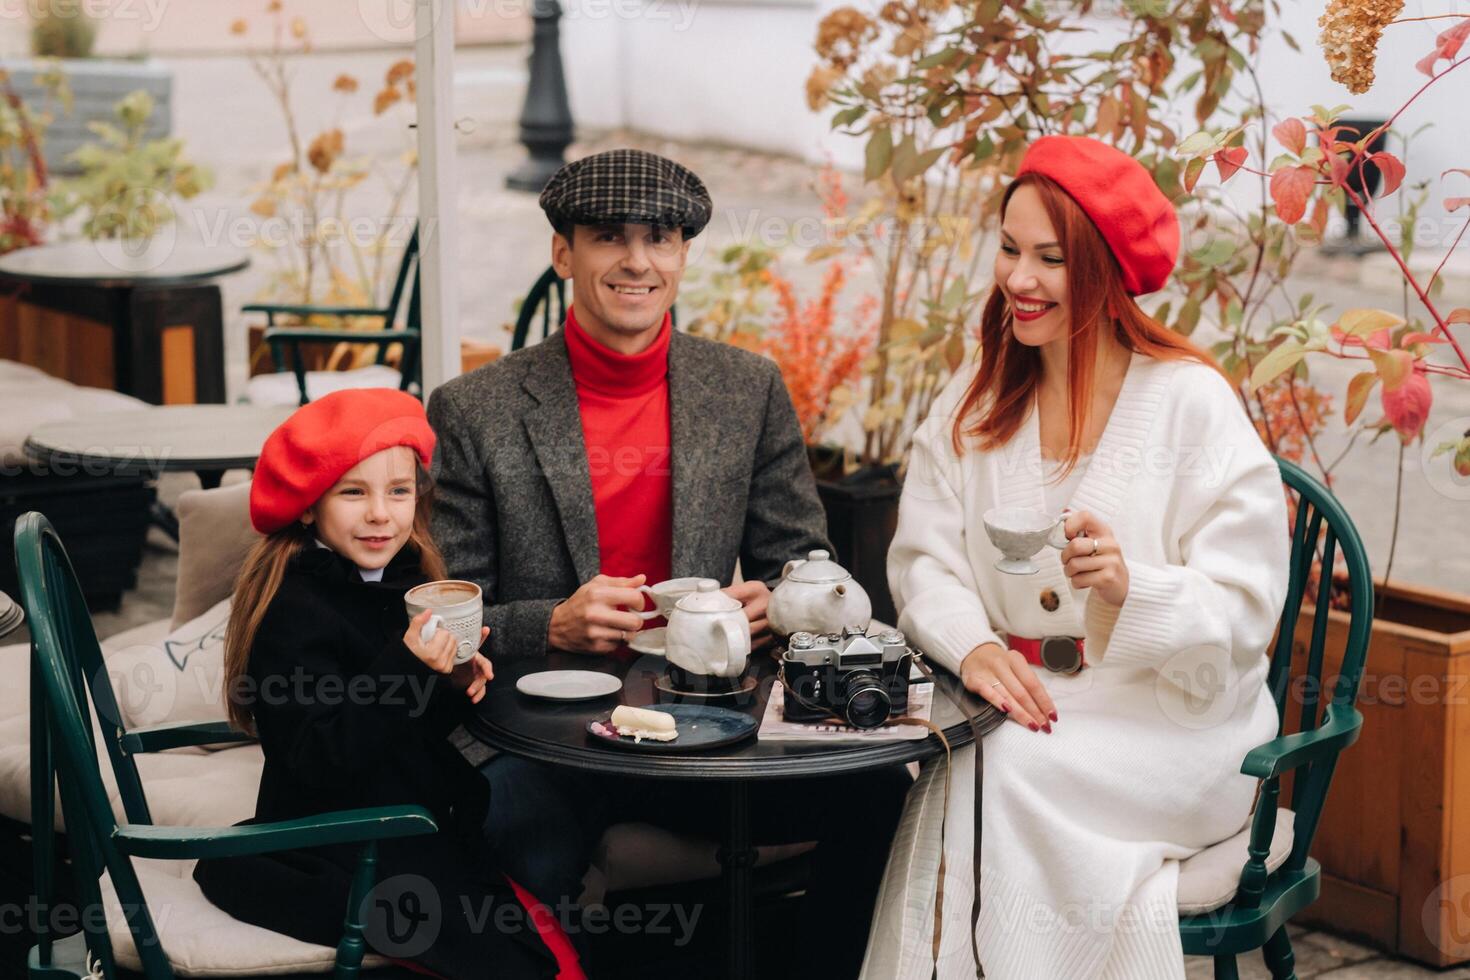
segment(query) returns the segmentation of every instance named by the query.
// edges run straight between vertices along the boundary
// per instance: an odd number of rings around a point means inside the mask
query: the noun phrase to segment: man
[[[673,161],[637,150],[613,150],[566,165],[548,183],[539,200],[552,226],[552,262],[559,276],[572,279],[574,302],[560,333],[444,385],[430,399],[428,414],[437,435],[434,534],[450,573],[483,587],[493,656],[534,656],[555,649],[613,656],[642,625],[640,585],[688,575],[717,579],[743,604],[757,644],[768,639],[765,615],[769,590],[787,560],[827,547],[824,517],[791,401],[775,363],[754,354],[673,331],[670,315],[692,240],[711,218],[710,196],[697,176]],[[512,876],[547,901],[575,900],[597,839],[610,823],[633,818],[668,824],[669,815],[696,811],[707,827],[723,805],[718,789],[594,779],[503,755],[484,767],[494,798],[486,829]],[[850,936],[867,922],[908,780],[902,769],[863,776],[757,786],[755,838],[760,843],[820,839],[810,903],[815,916]],[[858,942],[855,960],[835,975],[856,975],[863,949]],[[730,586],[738,558],[744,582]],[[829,949],[818,962],[832,969]]]

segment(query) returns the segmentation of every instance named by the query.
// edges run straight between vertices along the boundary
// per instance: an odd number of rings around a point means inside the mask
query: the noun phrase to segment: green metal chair
[[[1360,733],[1363,717],[1354,707],[1367,653],[1373,613],[1373,584],[1365,548],[1345,509],[1325,487],[1292,462],[1277,459],[1284,483],[1297,495],[1297,510],[1291,548],[1289,588],[1268,679],[1279,714],[1278,737],[1248,753],[1241,771],[1264,781],[1252,822],[1247,861],[1234,899],[1221,909],[1180,918],[1184,953],[1214,957],[1215,977],[1225,980],[1238,978],[1236,954],[1262,948],[1265,962],[1275,980],[1294,977],[1294,953],[1285,927],[1290,918],[1319,898],[1321,866],[1308,856],[1338,756]],[[1330,608],[1325,588],[1316,605],[1310,646],[1307,650],[1297,731],[1286,735],[1294,635],[1313,562],[1321,554],[1321,583],[1330,583],[1339,546],[1345,562],[1351,594],[1350,619],[1339,672],[1330,689],[1322,681]],[[1288,806],[1295,811],[1293,844],[1288,858],[1272,873],[1266,867],[1278,811],[1282,775],[1294,774]],[[1320,696],[1330,691],[1330,702],[1319,704]]]
[[[416,390],[420,383],[421,310],[418,268],[419,254],[419,229],[416,223],[399,265],[388,303],[382,307],[367,307],[260,303],[241,306],[241,311],[266,313],[267,326],[262,339],[268,344],[277,374],[293,373],[300,403],[304,405],[310,400],[309,383],[315,373],[306,370],[301,353],[301,344],[374,344],[377,348],[374,370],[360,385],[345,377],[332,379],[340,387],[377,386],[388,377],[386,359],[392,344],[402,345],[396,383],[400,390]],[[275,326],[277,316],[307,317],[315,315],[348,316],[374,316],[383,318],[383,329],[374,331],[296,326],[280,327]],[[397,326],[399,310],[404,307],[405,295],[407,304],[402,327]],[[250,395],[251,401],[269,401],[258,395]],[[330,372],[339,375],[349,375],[353,372]]]
[[[515,351],[545,339],[564,323],[568,305],[566,296],[567,288],[566,282],[556,272],[554,267],[548,266],[525,297],[519,309],[509,350]],[[677,327],[677,309],[671,306],[670,315],[672,325]],[[531,337],[533,327],[537,328],[537,336]]]
[[[133,857],[175,860],[249,855],[332,844],[362,844],[360,857],[345,907],[343,937],[336,951],[335,978],[357,978],[366,951],[360,907],[376,879],[377,841],[437,832],[432,816],[420,806],[397,806],[328,813],[302,819],[241,827],[169,827],[152,825],[134,754],[248,738],[222,723],[169,725],[125,731],[93,627],[62,543],[44,516],[32,511],[18,520],[14,535],[21,596],[31,629],[32,822],[35,894],[40,908],[50,910],[57,864],[53,809],[58,782],[76,891],[82,910],[102,909],[101,875],[109,873],[148,980],[170,980],[174,976],[132,863]],[[29,980],[67,980],[94,975],[90,959],[108,980],[121,976],[106,928],[95,913],[81,915],[82,932],[59,940],[44,927],[28,958]],[[127,821],[118,823],[102,780],[91,720],[95,708]]]

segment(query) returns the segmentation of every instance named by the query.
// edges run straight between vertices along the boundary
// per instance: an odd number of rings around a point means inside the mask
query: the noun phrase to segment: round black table
[[[497,658],[495,678],[467,728],[472,735],[495,749],[542,762],[581,770],[662,779],[717,781],[727,786],[730,803],[719,854],[729,902],[729,975],[742,980],[750,976],[751,882],[754,855],[750,830],[749,784],[752,780],[827,776],[924,760],[944,753],[943,744],[932,734],[920,739],[875,743],[762,741],[756,738],[722,748],[687,754],[642,752],[601,746],[584,729],[589,720],[607,718],[616,705],[656,706],[660,699],[654,684],[664,671],[663,658],[629,653],[606,657],[556,653],[535,657]],[[524,696],[515,687],[517,679],[526,674],[555,669],[581,669],[616,674],[623,679],[622,691],[599,699],[573,702],[551,701]],[[758,680],[755,690],[737,700],[713,702],[761,718],[778,670],[774,656],[757,652],[748,671]],[[931,720],[942,729],[952,749],[971,743],[974,734],[959,708],[941,691],[935,691]],[[936,669],[937,682],[952,695],[959,697],[978,715],[982,735],[1003,722],[1005,716],[967,692],[952,675]]]
[[[47,464],[52,471],[139,475],[155,479],[162,472],[195,472],[205,490],[218,487],[227,469],[253,469],[267,436],[295,410],[295,406],[179,405],[139,408],[135,410],[83,416],[44,424],[31,431],[23,447],[28,456]],[[155,501],[153,521],[177,540],[177,521],[171,511]]]
[[[246,268],[251,260],[240,248],[177,241],[177,222],[170,222],[145,243],[113,239],[73,241],[22,248],[0,257],[0,282],[21,286],[21,300],[63,315],[33,323],[29,317],[0,322],[0,329],[17,332],[28,345],[51,352],[87,349],[85,362],[64,355],[34,365],[76,383],[109,387],[155,404],[220,403],[225,401],[222,299],[214,279]],[[98,324],[108,332],[98,337]]]

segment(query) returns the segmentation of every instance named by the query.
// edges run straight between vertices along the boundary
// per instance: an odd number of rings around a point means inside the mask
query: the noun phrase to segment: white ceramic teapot
[[[841,633],[845,627],[856,626],[866,631],[872,616],[871,602],[865,591],[846,569],[831,559],[829,553],[821,549],[811,551],[806,559],[794,559],[786,563],[780,583],[772,591],[767,614],[771,629],[780,636],[789,636],[800,630],[816,634]]]
[[[667,662],[692,674],[728,678],[738,677],[745,669],[751,649],[750,625],[741,602],[720,590],[718,581],[712,579],[701,579],[696,590],[682,597],[669,615],[666,631],[665,649]]]

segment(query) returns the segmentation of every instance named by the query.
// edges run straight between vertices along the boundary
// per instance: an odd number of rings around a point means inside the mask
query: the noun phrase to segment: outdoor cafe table
[[[253,469],[267,436],[295,410],[295,406],[181,405],[139,408],[135,410],[82,416],[41,425],[32,431],[24,444],[25,453],[60,474],[70,471],[138,475],[155,478],[162,472],[195,472],[205,490],[218,487],[227,469]],[[154,521],[177,539],[177,522],[170,511],[155,503]]]
[[[630,653],[597,656],[552,652],[542,656],[497,658],[495,676],[467,728],[472,735],[497,750],[554,765],[613,775],[723,783],[730,801],[719,854],[729,903],[729,976],[743,980],[751,975],[751,888],[753,856],[750,825],[749,787],[753,780],[830,776],[920,761],[943,754],[943,744],[932,733],[921,739],[880,742],[830,741],[763,741],[755,737],[729,746],[685,754],[637,751],[598,745],[585,729],[589,720],[605,720],[617,705],[656,706],[659,699],[654,683],[663,674],[664,659]],[[622,691],[590,701],[554,701],[529,697],[516,690],[516,680],[528,673],[562,669],[592,670],[621,676]],[[738,701],[713,702],[760,719],[777,674],[777,662],[765,652],[755,653],[749,670],[759,683]],[[941,691],[934,692],[931,720],[942,729],[952,749],[971,743],[973,734],[961,711]],[[1003,722],[1005,716],[967,692],[953,676],[937,668],[938,682],[979,714],[983,734]]]

